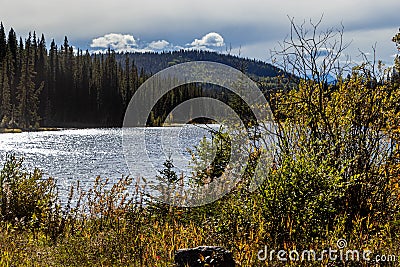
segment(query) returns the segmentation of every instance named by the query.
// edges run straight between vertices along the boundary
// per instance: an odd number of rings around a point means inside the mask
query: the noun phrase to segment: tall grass
[[[355,220],[351,233],[345,230],[345,217],[339,215],[331,220],[331,224],[324,224],[323,214],[331,215],[329,210],[322,210],[320,214],[308,214],[301,204],[292,205],[289,195],[285,201],[277,189],[275,199],[271,199],[272,193],[266,194],[268,184],[251,194],[239,186],[230,194],[215,202],[202,207],[190,208],[177,208],[160,203],[144,202],[140,188],[134,186],[136,182],[128,177],[124,177],[114,185],[109,185],[108,180],[98,177],[94,180],[92,189],[85,192],[77,185],[71,188],[68,202],[61,205],[52,179],[44,179],[39,171],[28,172],[22,168],[22,161],[10,155],[1,172],[2,186],[0,236],[0,266],[173,266],[174,253],[177,249],[205,245],[215,245],[222,246],[232,251],[239,266],[277,266],[282,264],[278,261],[259,261],[256,254],[266,246],[272,249],[322,249],[329,246],[335,248],[337,239],[346,238],[351,248],[358,249],[369,249],[375,253],[382,253],[400,255],[398,230],[398,226],[390,221],[373,221],[366,217]],[[307,265],[319,266],[321,262],[289,262],[292,266]],[[370,263],[354,262],[354,266],[369,266]],[[282,205],[286,202],[294,211],[286,210]],[[342,266],[339,261],[329,266]],[[281,215],[277,210],[281,206]]]

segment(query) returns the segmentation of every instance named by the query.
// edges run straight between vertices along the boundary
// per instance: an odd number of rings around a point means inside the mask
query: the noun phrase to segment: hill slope
[[[170,66],[181,63],[195,61],[210,61],[224,64],[240,70],[244,72],[252,78],[256,79],[263,77],[274,77],[278,75],[280,71],[280,69],[272,65],[259,60],[243,58],[236,56],[207,51],[195,50],[181,50],[177,51],[156,53],[151,52],[143,53],[116,54],[116,59],[122,61],[127,56],[134,62],[138,69],[143,69],[146,74],[154,74]]]

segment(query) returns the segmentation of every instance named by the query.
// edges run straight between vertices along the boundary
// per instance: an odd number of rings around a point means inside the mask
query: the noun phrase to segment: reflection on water
[[[122,130],[118,128],[111,129],[81,129],[41,132],[27,132],[15,134],[0,134],[0,162],[2,166],[7,152],[11,152],[24,157],[24,165],[29,171],[36,167],[44,172],[45,176],[51,176],[56,179],[61,191],[68,189],[69,185],[78,180],[83,184],[92,183],[95,177],[99,175],[114,181],[124,175],[130,174],[122,152]],[[135,151],[136,157],[132,159],[136,161],[135,167],[130,176],[146,176],[149,172],[142,163],[147,158],[146,153],[152,162],[156,170],[162,169],[162,165],[166,158],[171,155],[178,172],[184,172],[187,176],[190,172],[188,165],[190,156],[186,149],[193,148],[205,136],[210,137],[206,128],[192,125],[182,127],[146,128],[146,145],[147,151]]]

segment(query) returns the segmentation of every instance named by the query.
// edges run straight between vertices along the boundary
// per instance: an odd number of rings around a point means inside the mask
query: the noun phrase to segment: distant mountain
[[[181,50],[179,51],[157,53],[153,52],[139,53],[132,53],[124,54],[122,53],[116,54],[116,59],[121,62],[128,56],[131,62],[133,61],[139,71],[141,68],[147,74],[154,74],[168,67],[181,63],[195,61],[210,61],[225,64],[234,68],[241,70],[255,80],[265,77],[276,77],[281,71],[280,69],[272,65],[259,60],[244,58],[227,54],[223,54],[214,52],[198,50]]]
[[[326,81],[327,84],[333,85],[337,83],[337,77],[336,79],[333,75],[329,74],[325,74],[327,75],[324,75],[324,77],[319,77],[323,80]],[[307,75],[307,79],[312,80],[313,80],[313,76],[311,75]]]

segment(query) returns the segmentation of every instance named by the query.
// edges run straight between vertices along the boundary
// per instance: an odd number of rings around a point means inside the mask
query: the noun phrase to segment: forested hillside
[[[53,39],[48,47],[44,35],[38,37],[35,32],[24,39],[18,38],[16,32],[11,28],[7,37],[2,23],[0,29],[0,127],[7,128],[19,128],[26,129],[42,127],[100,127],[121,126],[126,107],[131,97],[143,82],[153,74],[165,68],[179,63],[197,60],[213,61],[223,63],[242,70],[258,81],[262,80],[264,85],[271,87],[273,77],[278,75],[279,69],[260,61],[245,59],[234,56],[203,51],[181,51],[158,53],[116,53],[110,49],[103,54],[92,54],[88,51],[74,50],[67,37],[61,45],[56,44]],[[157,125],[157,117],[164,116],[168,109],[178,103],[202,93],[200,85],[186,85],[164,99],[162,105],[158,105],[154,113],[154,119],[149,124]]]
[[[145,69],[149,73],[153,74],[161,70],[176,64],[193,61],[211,61],[225,64],[243,71],[254,79],[257,79],[261,77],[275,77],[280,70],[272,65],[259,60],[243,58],[229,54],[223,54],[202,50],[180,50],[177,51],[157,53],[153,52],[141,53],[130,53],[129,56],[130,60],[134,61],[137,67]],[[117,54],[117,60],[124,60],[126,54]]]

